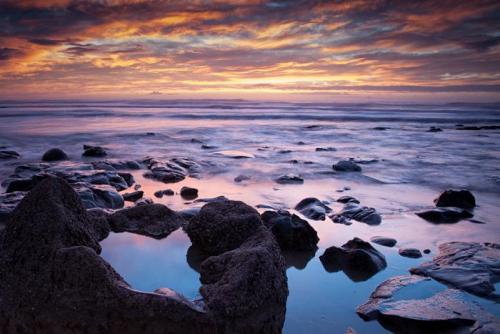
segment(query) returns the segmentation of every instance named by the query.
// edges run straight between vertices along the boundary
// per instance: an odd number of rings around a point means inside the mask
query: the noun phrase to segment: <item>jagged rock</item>
[[[42,160],[48,162],[64,160],[68,159],[68,157],[66,153],[62,150],[58,148],[52,148],[44,153],[42,157]]]
[[[457,290],[449,289],[438,292],[427,298],[421,299],[407,299],[408,297],[401,299],[405,295],[398,292],[402,290],[412,288],[416,290],[421,289],[419,285],[429,279],[412,275],[394,277],[380,284],[372,294],[367,302],[357,308],[358,315],[365,320],[378,320],[382,326],[392,332],[397,333],[423,334],[432,333],[496,333],[500,324],[499,320],[474,303],[469,301],[466,295]]]
[[[35,187],[16,208],[3,233],[0,243],[0,322],[6,332],[89,333],[105,332],[120,333],[186,333],[217,333],[212,314],[196,305],[164,294],[154,293],[142,293],[132,289],[98,254],[101,250],[88,216],[77,195],[63,179],[47,178]]]
[[[453,207],[441,207],[433,209],[414,213],[429,222],[436,224],[451,224],[456,223],[464,219],[472,218],[473,214],[467,210],[462,209]]]
[[[84,152],[83,152],[82,156],[87,157],[103,157],[107,155],[107,153],[104,148],[99,146],[83,145]]]
[[[20,154],[15,151],[9,150],[0,150],[0,160],[12,159],[16,159],[20,158]]]
[[[281,184],[302,184],[304,181],[304,179],[298,175],[292,174],[285,174],[287,175],[283,175],[275,179],[275,182]]]
[[[403,248],[398,250],[398,253],[402,256],[410,258],[421,258],[422,256],[422,254],[420,250],[419,249],[411,248]]]
[[[344,205],[342,210],[331,217],[332,219],[336,219],[338,216],[342,216],[348,219],[353,219],[357,221],[365,223],[369,225],[377,225],[381,223],[382,219],[375,209],[360,205],[354,202],[349,202]]]
[[[471,192],[467,190],[447,190],[442,193],[433,201],[437,207],[456,207],[469,210],[474,209],[476,202],[475,198]]]
[[[134,191],[134,192],[122,194],[124,200],[126,201],[135,202],[141,198],[143,197],[144,193],[143,191]]]
[[[489,296],[493,294],[495,290],[495,284],[500,281],[500,245],[492,243],[449,242],[439,245],[439,253],[432,261],[421,264],[419,267],[413,268],[409,271],[415,274],[429,276],[439,281],[474,294],[481,296]]]
[[[146,204],[144,205],[127,208],[117,211],[108,217],[109,224],[113,232],[129,232],[144,235],[158,239],[164,238],[180,227],[186,222],[178,214],[162,204]]]
[[[368,243],[358,238],[355,238],[340,247],[333,246],[326,249],[323,255],[319,257],[326,271],[331,272],[336,272],[342,270],[352,281],[365,281],[380,271],[386,268],[387,264],[384,255],[379,252]]]
[[[185,186],[181,188],[180,193],[181,196],[186,199],[193,199],[197,197],[198,195],[198,189],[190,187]]]
[[[192,218],[186,229],[192,243],[208,254],[219,254],[239,247],[248,237],[254,233],[258,227],[262,225],[259,213],[251,207],[240,201],[231,201],[218,201],[209,203],[203,206],[198,215]]]
[[[319,239],[315,230],[309,223],[296,215],[284,210],[278,211],[265,211],[261,216],[263,223],[271,230],[282,250],[295,250],[299,251],[316,250]]]
[[[317,220],[325,220],[326,214],[332,211],[332,209],[326,205],[316,198],[311,197],[301,200],[295,207],[295,209],[305,216],[310,219]]]
[[[332,166],[335,171],[344,172],[361,172],[362,168],[354,162],[350,160],[341,160]]]
[[[396,245],[397,241],[396,239],[380,236],[375,236],[370,239],[371,242],[388,247],[393,247]]]

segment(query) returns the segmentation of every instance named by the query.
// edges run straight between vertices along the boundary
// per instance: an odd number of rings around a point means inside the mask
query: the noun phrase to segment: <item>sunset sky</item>
[[[65,98],[250,98],[293,100],[447,102],[452,101],[500,101],[500,1],[492,1],[313,1],[259,1],[253,0],[201,1],[94,0],[90,1],[50,0],[0,0],[0,99]]]

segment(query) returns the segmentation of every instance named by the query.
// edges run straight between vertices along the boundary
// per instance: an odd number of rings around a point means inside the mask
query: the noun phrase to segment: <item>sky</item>
[[[500,1],[446,1],[405,1],[357,0],[346,1],[284,0],[265,1],[261,0],[172,0],[168,1],[134,0],[0,0],[0,99],[130,98],[224,98],[328,101],[483,102],[500,101]]]

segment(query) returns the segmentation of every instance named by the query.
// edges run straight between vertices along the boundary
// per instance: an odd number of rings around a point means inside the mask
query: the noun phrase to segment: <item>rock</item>
[[[135,206],[140,206],[154,204],[154,202],[151,198],[147,197],[143,197],[135,202]]]
[[[431,126],[427,132],[442,132],[443,130],[441,128],[433,126]]]
[[[165,190],[159,190],[154,193],[154,196],[158,198],[162,198],[164,195],[167,196],[172,196],[176,193],[171,189],[167,189]]]
[[[292,153],[292,150],[285,149],[283,150],[279,150],[278,153],[281,154],[287,154]]]
[[[132,174],[130,173],[119,172],[118,175],[124,179],[128,187],[134,185],[135,181],[135,180]]]
[[[481,126],[458,126],[458,124],[456,130],[496,130],[500,129],[500,125]]]
[[[195,200],[194,202],[197,203],[207,203],[218,202],[222,202],[229,201],[229,199],[224,196],[216,196],[218,197],[206,198],[200,198]]]
[[[332,209],[326,205],[316,198],[310,197],[302,200],[295,206],[295,210],[299,211],[302,214],[306,217],[310,219],[317,220],[325,220],[326,214],[332,211]]]
[[[351,161],[355,162],[355,163],[364,165],[371,164],[379,162],[379,160],[377,159],[352,159]]]
[[[473,214],[467,210],[459,209],[461,208],[449,207],[445,208],[443,207],[433,209],[414,213],[418,216],[430,222],[437,224],[450,224],[459,222],[461,220],[471,218],[473,217]]]
[[[0,150],[0,160],[12,159],[16,159],[20,158],[20,154],[15,151],[9,150]]]
[[[122,194],[124,200],[126,201],[135,202],[141,198],[143,197],[144,193],[143,191],[134,191],[134,192]]]
[[[105,209],[97,208],[89,209],[87,211],[91,225],[95,232],[96,239],[100,242],[108,237],[111,230],[108,220],[109,213]]]
[[[202,147],[200,148],[205,149],[216,149],[219,147],[212,145],[204,144],[200,146]]]
[[[500,325],[500,321],[473,302],[469,301],[466,295],[457,290],[449,289],[435,293],[429,297],[418,299],[408,299],[408,293],[400,292],[411,288],[415,291],[421,290],[424,282],[428,279],[412,275],[394,277],[380,284],[372,294],[367,302],[357,308],[358,315],[365,320],[372,320],[376,319],[388,330],[395,333],[413,333],[417,334],[436,333],[496,333]]]
[[[359,204],[360,202],[359,200],[351,196],[342,196],[336,200],[338,201],[337,202],[345,204],[348,203],[355,203]],[[348,189],[342,189],[345,190],[350,190]]]
[[[8,180],[8,184],[6,190],[7,193],[15,192],[20,191],[28,191],[34,188],[34,186],[50,175],[45,173],[41,173],[35,175],[30,178],[24,178],[14,179]]]
[[[431,250],[429,249],[424,249],[423,252],[425,254],[430,254],[431,252]]]
[[[160,181],[164,183],[174,183],[182,181],[189,173],[190,168],[181,166],[178,162],[172,160],[168,161],[162,161],[152,158],[148,158],[144,160],[144,162],[150,171],[145,173],[143,177],[154,179]]]
[[[188,222],[199,213],[201,208],[189,208],[187,209],[181,210],[177,212],[184,220]]]
[[[337,151],[337,149],[333,147],[318,147],[314,150],[317,152],[328,152]]]
[[[58,148],[52,148],[45,152],[42,157],[42,160],[48,162],[64,160],[68,159],[68,157],[64,151]]]
[[[90,220],[77,195],[63,179],[47,178],[38,184],[22,201],[15,210],[2,235],[0,246],[0,322],[8,332],[94,333],[103,331],[113,333],[158,333],[162,332],[177,333],[191,332],[196,333],[213,333],[217,331],[212,314],[194,304],[164,294],[140,292],[132,289],[109,264],[98,255],[101,250]]]
[[[166,237],[185,223],[184,219],[178,214],[162,204],[146,204],[142,205],[123,209],[115,212],[108,217],[109,224],[113,232],[129,232],[148,236],[157,239],[162,239]]]
[[[223,150],[225,151],[220,151],[212,153],[215,155],[223,156],[228,158],[237,159],[241,159],[254,158],[256,157],[252,154],[246,152],[234,150]]]
[[[398,250],[399,254],[402,256],[410,258],[421,258],[422,256],[422,254],[420,250],[419,249],[411,248],[403,248]]]
[[[442,193],[433,201],[437,207],[456,207],[469,210],[474,209],[476,202],[475,198],[471,192],[467,190],[447,190]]]
[[[96,169],[109,170],[137,170],[141,169],[141,165],[139,162],[132,160],[114,160],[108,159],[110,160],[99,161],[95,161],[91,162],[92,166]]]
[[[380,236],[375,236],[370,239],[371,242],[388,247],[393,247],[396,245],[397,241],[396,239]]]
[[[250,180],[251,178],[250,176],[244,175],[238,175],[238,176],[234,178],[234,182],[239,183],[243,182],[244,181]]]
[[[269,228],[275,237],[282,250],[291,250],[304,251],[317,249],[317,244],[319,240],[317,233],[309,223],[296,215],[284,210],[278,211],[265,211],[261,216],[265,226]]]
[[[304,183],[304,179],[298,175],[292,174],[288,174],[280,176],[276,179],[275,180],[276,183],[283,184],[302,184]]]
[[[180,191],[180,195],[184,198],[187,199],[193,199],[197,197],[198,195],[198,189],[185,186],[183,186]]]
[[[382,131],[384,131],[390,129],[390,127],[376,126],[378,127],[374,127],[373,130]]]
[[[83,152],[82,156],[87,157],[103,157],[107,155],[107,153],[104,148],[99,146],[83,145],[84,152]]]
[[[343,160],[338,162],[332,166],[335,171],[344,172],[361,172],[362,168],[354,162],[349,160]]]
[[[331,218],[333,223],[342,224],[347,226],[352,225],[352,221],[348,218],[344,216],[340,215],[333,215],[329,218]]]
[[[384,255],[379,252],[368,243],[358,238],[355,238],[340,247],[333,246],[326,249],[324,253],[320,256],[320,260],[327,272],[336,272],[341,270],[352,280],[356,282],[367,280],[378,272],[386,268],[387,264]]]
[[[365,206],[362,206],[354,202],[347,202],[341,211],[331,216],[332,219],[336,219],[337,216],[342,216],[348,219],[353,219],[357,221],[365,223],[369,225],[377,225],[381,223],[382,217],[377,212],[374,208],[370,208]]]
[[[101,208],[118,209],[124,207],[124,201],[122,196],[115,189],[110,186],[106,185],[93,185],[86,183],[78,182],[71,185],[77,192],[81,199],[83,204],[87,209],[92,208]]]
[[[240,246],[248,237],[254,233],[259,226],[263,226],[259,213],[251,207],[240,201],[229,201],[222,201],[212,202],[203,206],[198,215],[192,218],[186,230],[193,244],[208,254],[220,254],[224,252],[232,250]]]
[[[495,290],[495,284],[500,281],[500,245],[492,243],[449,242],[439,245],[439,254],[431,261],[422,264],[418,267],[409,270],[413,274],[429,276],[441,282],[456,288],[461,289],[479,296],[489,296],[493,294]]]
[[[1,193],[0,196],[0,224],[5,223],[8,219],[16,207],[20,202],[26,193],[25,192],[15,191],[17,192]]]
[[[196,138],[192,138],[190,141],[191,143],[195,143],[200,144],[204,142],[201,140]]]

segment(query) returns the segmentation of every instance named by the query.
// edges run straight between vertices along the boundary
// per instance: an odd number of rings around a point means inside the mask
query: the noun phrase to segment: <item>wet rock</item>
[[[215,152],[212,154],[229,158],[236,159],[242,159],[255,158],[255,156],[253,154],[241,151],[233,150],[226,150],[222,151]]]
[[[424,249],[423,252],[425,254],[430,254],[431,252],[431,250],[429,249]]]
[[[127,201],[131,202],[135,202],[141,198],[143,197],[144,193],[143,191],[134,191],[134,192],[122,194],[124,200]]]
[[[366,165],[376,163],[380,161],[377,159],[353,159],[350,161],[352,161],[358,164]]]
[[[124,179],[128,187],[134,185],[135,181],[135,180],[132,174],[130,173],[119,172],[118,175]]]
[[[104,148],[99,146],[83,145],[84,152],[83,152],[82,156],[87,157],[103,157],[107,155],[107,153]]]
[[[393,247],[396,245],[397,241],[396,239],[380,236],[375,236],[370,239],[371,242],[388,247]]]
[[[193,138],[189,141],[192,143],[202,144],[203,142],[202,140],[195,138]]]
[[[183,186],[180,191],[180,195],[185,199],[193,199],[197,197],[198,195],[198,189],[190,187],[184,186]]]
[[[81,182],[77,182],[72,184],[72,186],[81,198],[83,204],[87,209],[92,208],[101,208],[118,209],[124,207],[124,202],[123,198],[113,187],[106,185],[93,185],[86,183]]]
[[[390,129],[390,127],[376,126],[378,127],[374,127],[373,130],[382,131],[384,131]]]
[[[0,160],[12,159],[16,159],[20,158],[20,154],[15,151],[9,150],[0,150]]]
[[[344,216],[338,215],[334,215],[329,218],[331,218],[333,223],[342,224],[347,226],[352,225],[352,221],[348,218]]]
[[[164,190],[159,190],[154,193],[154,196],[158,198],[162,198],[164,195],[167,196],[172,196],[176,193],[171,189],[166,189]]]
[[[200,146],[202,147],[200,148],[208,150],[209,149],[217,149],[218,147],[214,145],[213,145],[204,144]]]
[[[343,160],[338,162],[332,166],[335,171],[344,172],[361,172],[362,168],[354,162],[349,160]]]
[[[352,280],[356,282],[367,280],[378,272],[386,268],[387,264],[384,255],[379,252],[368,243],[358,238],[355,238],[340,247],[333,246],[326,249],[323,255],[320,256],[320,260],[327,272],[336,272],[341,270]]]
[[[184,219],[179,215],[164,205],[160,204],[146,204],[144,205],[127,208],[117,211],[109,216],[108,219],[110,226],[113,232],[129,232],[148,236],[157,239],[163,239],[185,223]]]
[[[456,130],[496,130],[500,129],[500,125],[479,126],[458,126],[458,124]]]
[[[475,198],[471,192],[467,190],[447,190],[442,193],[433,201],[437,207],[456,207],[469,210],[474,209],[476,202]]]
[[[222,202],[229,201],[229,199],[224,196],[216,196],[218,197],[206,198],[200,198],[195,200],[194,202],[197,203],[205,203]]]
[[[345,204],[348,203],[355,203],[359,204],[360,202],[359,200],[354,197],[350,196],[342,196],[337,199],[337,202]],[[349,190],[347,189],[341,189],[344,190]]]
[[[6,192],[8,193],[20,191],[28,191],[30,190],[37,184],[47,177],[49,177],[49,174],[44,173],[40,173],[35,175],[30,178],[25,178],[13,179],[7,180],[7,185]]]
[[[110,170],[137,170],[141,169],[141,165],[139,162],[132,160],[106,160],[102,161],[95,161],[91,163],[95,169]]]
[[[192,243],[208,254],[220,254],[224,252],[232,250],[240,246],[248,237],[254,233],[259,226],[263,226],[259,214],[256,210],[242,202],[241,201],[220,201],[209,203],[203,206],[198,215],[191,219],[186,231],[190,238]]]
[[[130,287],[111,266],[98,255],[101,250],[87,213],[77,195],[63,179],[48,178],[36,186],[17,207],[3,233],[0,247],[0,323],[9,325],[7,332],[30,331],[57,333],[95,333],[103,331],[114,333],[158,333],[162,332],[177,333],[191,332],[196,333],[213,333],[217,331],[211,314],[196,305],[163,294],[138,292]]]
[[[276,183],[283,184],[300,184],[304,183],[304,179],[298,175],[292,174],[288,174],[280,176],[276,179],[275,180]]]
[[[317,152],[330,152],[337,151],[337,149],[333,147],[318,147],[314,150]]]
[[[296,215],[284,210],[278,211],[265,211],[261,216],[265,226],[271,230],[282,250],[291,250],[304,251],[317,249],[317,244],[319,240],[317,233],[309,223]]]
[[[234,182],[239,183],[246,181],[251,179],[251,177],[246,175],[239,175],[234,178]]]
[[[154,202],[151,198],[147,197],[143,197],[135,202],[135,206],[140,206],[153,204]]]
[[[461,220],[471,218],[473,217],[473,214],[467,210],[459,209],[461,208],[449,207],[445,208],[443,207],[433,209],[414,213],[418,216],[432,223],[439,224],[451,224],[459,222]]]
[[[161,161],[157,159],[151,158],[146,158],[144,162],[149,170],[149,171],[144,174],[144,178],[145,177],[153,179],[160,181],[164,183],[175,183],[184,180],[187,175],[189,175],[189,167],[185,161],[178,161],[184,164],[187,168],[180,165],[178,162],[170,160],[171,161]]]
[[[278,153],[281,154],[287,154],[292,153],[292,150],[284,149],[286,150],[279,150]]]
[[[58,148],[52,148],[45,152],[42,157],[42,160],[48,162],[64,160],[68,159],[68,157],[66,153],[62,150]]]
[[[410,258],[421,258],[422,256],[422,254],[420,250],[419,249],[411,248],[403,248],[398,250],[399,254],[402,256]]]
[[[500,245],[492,243],[449,242],[439,245],[439,253],[432,261],[421,264],[418,268],[411,268],[410,272],[414,274],[429,276],[441,282],[480,296],[489,296],[493,294],[495,290],[495,284],[500,281]]]
[[[16,207],[20,202],[25,195],[25,192],[17,192],[3,193],[0,194],[0,224],[5,223],[8,219]]]
[[[332,219],[334,219],[338,216],[342,216],[348,219],[351,219],[371,225],[377,225],[381,223],[382,219],[381,217],[374,208],[370,208],[353,202],[346,203],[341,211],[331,216]]]
[[[333,210],[316,198],[310,197],[311,198],[306,198],[302,200],[295,206],[295,210],[299,211],[302,214],[306,217],[310,219],[317,220],[325,220],[326,214],[330,213]]]
[[[442,132],[443,130],[441,128],[433,126],[431,126],[427,132]]]

